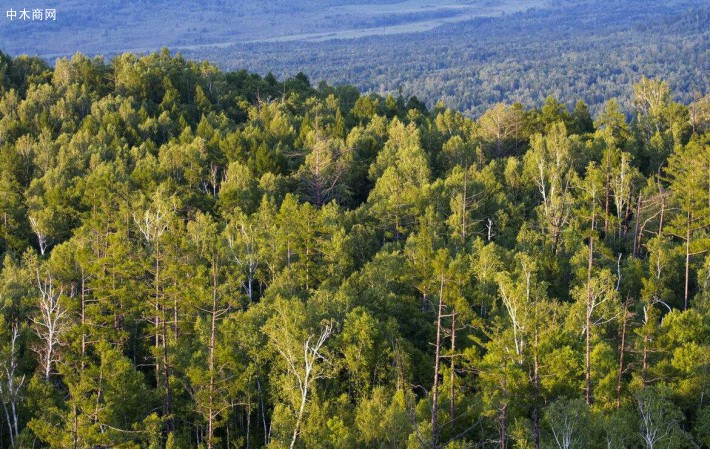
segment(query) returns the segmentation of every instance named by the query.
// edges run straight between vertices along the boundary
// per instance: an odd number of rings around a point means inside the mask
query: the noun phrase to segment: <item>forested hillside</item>
[[[187,57],[211,60],[226,69],[246,68],[262,74],[290,75],[302,71],[315,80],[325,80],[330,83],[355,85],[364,91],[407,96],[415,95],[431,107],[441,100],[448,106],[476,118],[498,102],[519,102],[528,107],[541,107],[547,95],[554,95],[571,108],[577,99],[584,99],[596,115],[608,99],[616,97],[626,110],[632,109],[632,86],[642,76],[662,78],[668,82],[676,100],[688,103],[705,94],[710,80],[710,8],[707,1],[663,0],[629,1],[603,0],[573,0],[556,2],[524,12],[507,14],[501,17],[484,17],[441,26],[429,32],[347,39],[323,36],[307,41],[249,43],[217,48],[185,49]]]
[[[355,87],[312,86],[303,73],[284,81],[242,72],[222,72],[209,63],[189,62],[166,51],[141,57],[126,53],[107,62],[78,55],[50,66],[38,58],[0,56],[0,447],[7,448],[461,448],[709,448],[710,439],[710,96],[680,105],[664,80],[639,78],[630,93],[631,109],[609,100],[593,118],[583,101],[570,110],[564,104],[574,98],[547,98],[539,110],[500,102],[474,120],[441,105],[429,109],[415,97],[361,95]]]

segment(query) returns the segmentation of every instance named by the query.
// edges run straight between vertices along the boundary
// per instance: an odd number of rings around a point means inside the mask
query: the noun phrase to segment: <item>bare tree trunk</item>
[[[433,385],[432,400],[432,414],[431,418],[432,426],[432,448],[436,449],[438,445],[438,425],[437,421],[438,407],[439,368],[440,364],[441,336],[441,323],[443,307],[444,277],[443,271],[441,275],[439,301],[437,317],[437,329],[435,349],[434,383]]]
[[[690,254],[691,256],[690,247],[691,236],[690,232],[691,228],[692,215],[690,211],[687,214],[686,240],[685,269],[685,277],[684,300],[684,310],[687,310],[689,305],[689,280],[690,272],[689,268],[690,262]]]
[[[246,412],[246,449],[250,449],[250,438],[251,416],[252,407],[251,402],[251,396],[250,394],[248,401],[248,406]],[[229,442],[228,444],[228,449],[229,449]]]
[[[462,246],[464,246],[466,241],[467,233],[466,212],[467,214],[467,186],[468,170],[467,166],[464,175],[463,197],[462,206],[462,222],[461,226]]]
[[[210,332],[209,354],[208,367],[209,371],[208,414],[208,430],[207,441],[208,449],[213,449],[214,445],[214,404],[215,386],[214,371],[216,332],[217,304],[217,263],[216,258],[213,258],[212,271],[213,284],[212,293],[212,304]]]
[[[155,275],[154,273],[155,317],[154,331],[155,329],[154,341],[156,352],[155,368],[156,372],[156,384],[159,385],[162,377],[163,388],[165,396],[163,408],[163,414],[166,421],[166,429],[167,433],[171,433],[174,429],[172,413],[172,404],[168,350],[167,325],[166,309],[161,292],[160,263],[160,237],[167,228],[167,226],[162,227],[161,218],[157,211],[154,223],[146,212],[146,221],[145,228],[140,228],[148,242],[154,241]],[[159,357],[158,353],[162,353]]]
[[[179,338],[179,329],[178,322],[179,324],[178,301],[178,295],[174,293],[173,298],[173,337],[172,339],[176,346]]]
[[[499,419],[499,425],[500,447],[502,449],[507,449],[507,360],[504,360],[503,365],[503,382],[502,386],[503,402],[501,405]]]
[[[591,284],[593,264],[593,248],[594,237],[593,235],[595,223],[595,214],[593,209],[591,221],[591,229],[589,239],[588,268],[587,285],[586,317],[585,324],[586,333],[585,348],[585,397],[587,404],[591,405],[593,400],[592,396],[591,381],[591,321],[593,308],[591,294]]]
[[[261,417],[264,433],[264,445],[268,447],[269,441],[269,434],[267,425],[266,420],[266,416],[262,390],[260,380],[257,373],[257,391],[259,395],[259,400]]]
[[[539,449],[540,445],[540,425],[539,421],[540,413],[540,386],[539,363],[539,356],[538,352],[539,344],[538,316],[537,305],[537,299],[534,306],[534,315],[535,325],[533,367],[533,378],[534,400],[533,421],[534,441],[535,449]]]
[[[85,312],[85,291],[86,293],[85,284],[85,274],[83,268],[81,270],[81,291],[80,295],[81,299],[81,324],[82,328],[81,341],[81,348],[82,360],[81,365],[83,371],[84,364],[83,357],[86,353],[86,340],[85,325],[86,321]]]
[[[313,372],[316,363],[322,356],[319,351],[332,332],[332,325],[326,325],[323,329],[317,341],[313,346],[310,342],[314,336],[310,336],[304,343],[303,364],[303,374],[299,375],[296,365],[301,363],[291,352],[278,348],[277,349],[284,357],[289,367],[289,371],[299,378],[299,387],[301,398],[300,404],[297,413],[297,417],[292,436],[289,448],[292,449],[295,447],[302,423],[305,412],[305,408],[308,395],[310,391],[313,380],[319,378],[317,374]]]
[[[609,223],[608,216],[609,218],[610,195],[610,173],[611,169],[610,164],[610,158],[609,151],[607,151],[606,158],[606,167],[605,196],[605,205],[604,228],[604,233],[605,237],[608,236],[609,227]]]
[[[450,413],[449,420],[453,420],[455,416],[455,342],[456,322],[455,318],[456,316],[455,312],[452,312],[451,339],[451,362],[450,385]]]
[[[629,191],[623,223],[623,227],[620,226],[620,233],[619,237],[620,239],[627,236],[629,229],[629,220],[631,213],[632,195],[633,191],[630,189]]]
[[[661,208],[660,215],[658,232],[658,236],[662,236],[664,224],[665,204],[665,197],[664,199],[662,192],[661,195]]]
[[[637,200],[636,213],[636,220],[634,234],[634,238],[633,251],[632,253],[633,257],[637,257],[638,251],[640,247],[641,243],[641,235],[639,234],[640,220],[641,197],[640,193]]]
[[[309,278],[310,256],[310,239],[306,239],[307,243],[306,244],[306,249],[305,272],[306,276],[305,283],[305,290],[309,292]]]
[[[170,382],[170,374],[168,353],[166,320],[162,319],[162,332],[163,350],[162,354],[163,374],[164,379],[163,380],[165,393],[164,412],[166,420],[166,429],[168,433],[172,432],[174,429],[173,422],[174,422],[172,414],[172,402]],[[165,312],[163,308],[163,313]]]
[[[13,430],[12,425],[12,423],[7,405],[4,400],[2,402],[4,411],[6,416],[6,419],[8,427],[10,439],[10,447],[14,447],[15,446]]]
[[[14,373],[16,366],[15,352],[14,347],[16,331],[16,327],[13,327],[12,344],[10,358],[10,367],[5,363],[3,368],[7,376],[6,385],[0,384],[0,401],[2,404],[5,415],[8,428],[8,432],[10,437],[10,447],[14,447],[15,443],[15,439],[19,436],[17,414],[15,403],[17,399],[16,395],[19,391],[23,378],[19,385],[14,385],[15,378]],[[12,418],[11,415],[7,404],[11,404],[12,414]],[[3,432],[0,429],[0,438]]]
[[[624,307],[622,319],[622,329],[620,346],[619,351],[620,355],[619,358],[619,367],[618,372],[616,389],[617,399],[617,408],[618,410],[621,406],[622,376],[623,376],[624,368],[625,342],[626,338],[627,320],[628,300],[624,302]]]
[[[297,415],[297,419],[292,436],[292,439],[289,448],[294,449],[300,429],[301,424],[305,409],[307,394],[301,394],[301,401]]]
[[[24,375],[20,377],[19,381],[15,378],[18,365],[16,342],[20,335],[20,331],[18,325],[14,325],[12,333],[10,370],[5,370],[8,377],[8,385],[11,398],[10,403],[12,416],[14,425],[15,439],[19,439],[19,424],[17,408],[18,406],[18,402],[21,398],[19,393],[25,379]]]
[[[73,418],[73,428],[72,432],[73,440],[73,444],[72,448],[74,449],[78,449],[78,410],[76,404],[73,404],[72,410]]]
[[[159,238],[155,238],[155,281],[156,330],[155,341],[156,349],[159,350],[162,343],[162,373],[161,372],[161,363],[156,354],[156,369],[157,381],[162,374],[163,387],[165,395],[164,404],[164,416],[166,419],[166,429],[169,434],[173,429],[172,406],[172,402],[170,385],[168,361],[168,348],[166,313],[165,306],[161,304],[160,277],[160,255]]]
[[[159,249],[158,242],[156,242],[155,265],[155,275],[154,279],[155,287],[155,322],[154,327],[155,333],[154,337],[155,355],[156,353],[155,359],[156,385],[160,385],[161,369],[158,354],[160,350],[160,301],[159,278],[160,269],[158,253]]]
[[[42,345],[38,351],[45,381],[49,381],[52,371],[52,365],[56,362],[57,352],[60,345],[60,338],[66,329],[67,311],[61,303],[62,290],[55,294],[52,276],[50,275],[42,281],[38,270],[37,275],[38,288],[41,294],[39,300],[39,313],[37,318],[32,320],[35,325],[35,331],[37,335],[42,341]]]
[[[642,359],[642,388],[644,388],[647,384],[648,358],[648,350],[647,346],[648,338],[644,336],[644,345]]]
[[[16,343],[20,333],[18,325],[13,324],[10,337],[10,343],[9,364],[6,359],[3,368],[6,377],[4,385],[0,383],[0,401],[2,403],[5,414],[9,432],[11,447],[15,447],[15,443],[19,438],[19,426],[17,408],[17,403],[20,398],[19,393],[25,378],[23,376],[18,380],[16,376],[18,365]]]

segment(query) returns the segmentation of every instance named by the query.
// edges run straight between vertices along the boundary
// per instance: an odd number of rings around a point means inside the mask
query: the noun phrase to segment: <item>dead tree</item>
[[[292,351],[288,342],[280,340],[277,336],[271,335],[270,337],[274,343],[275,348],[284,359],[288,371],[296,380],[300,399],[298,408],[296,412],[296,420],[289,447],[291,449],[295,448],[305,413],[306,405],[314,381],[322,377],[322,374],[316,369],[316,365],[319,360],[325,360],[325,357],[320,352],[324,344],[332,333],[333,328],[330,323],[322,328],[320,335],[315,342],[313,342],[317,335],[310,335],[303,344],[303,350],[302,357]]]
[[[58,352],[62,343],[61,338],[67,328],[67,311],[61,301],[63,290],[55,291],[54,283],[51,275],[42,279],[38,269],[37,274],[37,281],[40,294],[38,305],[38,313],[31,321],[35,324],[34,329],[41,343],[35,350],[39,355],[40,366],[44,379],[48,381],[52,373],[52,366],[59,361]]]

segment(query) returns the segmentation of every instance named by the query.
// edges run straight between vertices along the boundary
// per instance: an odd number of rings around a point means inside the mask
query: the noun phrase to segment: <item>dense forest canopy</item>
[[[604,0],[570,0],[550,2],[523,12],[512,12],[499,17],[485,16],[441,26],[431,31],[390,36],[386,35],[347,39],[326,35],[303,40],[243,43],[229,46],[186,48],[185,55],[190,58],[207,59],[228,70],[245,68],[262,74],[291,75],[301,70],[315,80],[324,80],[330,83],[355,85],[363,91],[417,97],[432,108],[440,99],[448,106],[476,119],[498,102],[521,103],[527,107],[542,107],[546,96],[553,95],[572,109],[577,99],[583,99],[595,116],[609,99],[617,98],[625,110],[632,110],[632,87],[643,75],[667,81],[676,100],[687,104],[706,94],[710,79],[710,7],[707,1],[663,0],[628,1]],[[342,37],[354,36],[343,32]]]
[[[584,101],[567,108],[568,98],[547,97],[540,109],[498,102],[473,120],[440,104],[429,108],[416,97],[364,95],[351,86],[313,85],[303,73],[283,81],[244,72],[222,72],[213,64],[187,61],[166,51],[145,56],[123,54],[109,61],[77,55],[49,66],[37,57],[0,57],[0,447],[105,448],[540,448],[708,448],[710,439],[710,97],[680,104],[664,80],[639,78],[630,93],[630,109],[611,99],[593,117]]]

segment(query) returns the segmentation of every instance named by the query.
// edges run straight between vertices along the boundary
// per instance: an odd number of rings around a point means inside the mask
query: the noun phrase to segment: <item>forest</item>
[[[3,10],[0,35],[3,51],[11,55],[28,54],[54,59],[61,56],[70,56],[78,51],[89,55],[100,54],[111,56],[130,51],[150,52],[165,46],[175,50],[224,47],[232,44],[274,39],[299,39],[306,35],[317,33],[327,35],[331,38],[357,31],[365,36],[382,34],[382,27],[400,27],[399,31],[430,30],[444,24],[463,21],[476,17],[495,17],[504,12],[508,13],[546,6],[556,8],[546,0],[387,0],[274,0],[264,1],[242,0],[203,0],[198,3],[191,0],[106,0],[99,2],[88,2],[81,0],[62,0],[60,5],[44,0],[31,7],[57,8],[56,20],[48,21],[7,20]],[[21,4],[8,4],[8,8],[23,9]]]
[[[435,449],[494,448],[710,448],[710,95],[680,104],[665,79],[638,77],[628,93],[629,107],[611,98],[593,114],[582,100],[547,96],[540,107],[495,102],[475,120],[440,103],[428,107],[415,96],[366,94],[351,86],[313,85],[304,73],[282,80],[245,71],[226,72],[211,63],[191,61],[165,50],[141,57],[127,52],[108,61],[79,54],[50,66],[38,57],[0,56],[0,448],[310,448]]]
[[[573,109],[575,100],[584,99],[593,115],[598,114],[608,99],[616,97],[625,111],[632,110],[633,84],[643,76],[662,79],[669,83],[674,99],[687,104],[706,94],[710,79],[710,8],[707,1],[665,0],[626,1],[606,0],[566,0],[550,2],[542,7],[495,17],[483,17],[439,27],[427,32],[355,39],[336,39],[314,42],[254,42],[216,48],[208,46],[183,51],[188,58],[207,59],[227,70],[248,69],[266,76],[270,71],[280,77],[303,71],[315,80],[324,80],[332,84],[354,85],[363,91],[387,95],[416,96],[431,108],[440,100],[449,107],[476,119],[499,102],[520,103],[529,108],[540,108],[549,94],[554,96]]]

